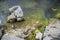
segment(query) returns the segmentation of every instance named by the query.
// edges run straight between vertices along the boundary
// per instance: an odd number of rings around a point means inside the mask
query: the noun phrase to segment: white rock
[[[15,14],[17,17],[22,17],[23,16],[23,12],[20,6],[18,5],[17,6],[14,6],[9,9],[10,11],[13,11],[12,14]],[[16,8],[16,9],[15,8]],[[15,9],[15,10],[14,10]]]
[[[16,21],[22,20],[23,16],[23,12],[20,6],[19,5],[15,5],[17,6],[14,6],[10,8],[9,7],[9,11],[11,12],[11,15],[7,17],[9,18],[7,19],[11,19],[16,18],[18,20]]]
[[[20,21],[24,18],[17,18],[17,21]]]
[[[12,14],[10,15],[9,15],[7,20],[14,19],[17,17],[13,14]]]
[[[54,38],[52,38],[48,36],[47,36],[42,40],[52,40]]]
[[[7,34],[4,35],[1,40],[25,40],[14,35],[11,35],[7,33]]]
[[[39,31],[36,35],[36,39],[37,39],[41,40],[42,38],[42,33],[40,32]]]
[[[55,38],[60,39],[60,20],[56,20],[56,21],[48,25],[45,30],[44,35],[45,36],[49,36],[53,37],[53,40]]]

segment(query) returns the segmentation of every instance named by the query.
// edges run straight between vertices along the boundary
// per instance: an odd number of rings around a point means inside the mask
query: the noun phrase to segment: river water
[[[2,24],[5,24],[7,19],[8,13],[8,9],[13,6],[16,5],[20,5],[24,13],[24,16],[26,16],[26,12],[33,11],[33,10],[37,10],[41,9],[41,8],[45,10],[50,8],[54,3],[52,0],[47,0],[49,1],[45,0],[46,1],[42,0],[34,0],[36,1],[32,0],[0,0],[0,19],[2,22]],[[37,16],[40,15],[39,13]],[[48,11],[48,13],[49,13],[49,12]],[[28,14],[27,13],[27,15],[28,15]]]

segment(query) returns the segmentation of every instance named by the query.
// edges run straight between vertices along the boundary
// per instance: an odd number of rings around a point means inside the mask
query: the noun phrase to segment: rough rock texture
[[[53,38],[53,40],[60,40],[60,20],[57,20],[53,22],[46,27],[44,34],[45,37],[48,37],[46,36]],[[45,40],[45,39],[44,38],[44,40]]]
[[[17,6],[14,6],[10,8],[9,9],[9,10],[11,14],[11,15],[8,16],[8,20],[16,18],[14,19],[17,19],[17,21],[21,21],[23,18],[23,12],[20,6],[16,5]]]
[[[42,40],[49,40],[54,39],[52,38],[48,36],[47,36]]]
[[[39,31],[36,35],[36,39],[42,40],[42,33],[40,32]]]
[[[20,38],[15,35],[12,35],[7,33],[7,34],[4,35],[1,40],[25,40],[22,38]]]
[[[14,19],[16,18],[14,14],[10,14],[12,15],[9,15],[7,20]]]
[[[26,40],[24,38],[28,36],[29,36],[30,32],[36,29],[34,28],[36,27],[27,26],[25,27],[24,27],[17,29],[19,28],[13,29],[12,29],[3,36],[1,40]]]
[[[24,37],[23,39],[21,30],[17,31],[19,30],[11,30],[5,34],[2,38],[1,40],[24,40]],[[24,36],[24,35],[23,34],[23,36]]]

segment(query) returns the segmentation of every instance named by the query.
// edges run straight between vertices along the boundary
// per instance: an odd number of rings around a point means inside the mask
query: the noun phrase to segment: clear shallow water
[[[35,16],[39,17],[38,15],[42,14],[42,13],[45,13],[45,10],[49,9],[54,4],[54,1],[50,0],[47,1],[47,0],[43,1],[43,0],[36,0],[34,1],[34,0],[2,0],[0,1],[0,8],[1,10],[0,10],[0,19],[2,21],[2,24],[5,24],[6,23],[7,15],[8,15],[8,10],[11,7],[15,5],[20,5],[24,13],[24,16],[27,16],[27,17],[29,16],[30,17],[30,15],[29,14],[31,14],[31,15],[35,15]],[[41,8],[43,9],[43,12],[42,13],[35,13],[36,14],[32,13],[33,14],[29,13],[28,15],[27,12],[35,11],[34,10],[37,11],[37,10],[40,10]],[[46,15],[43,15],[43,16],[46,16]],[[50,13],[48,12],[48,13]],[[38,12],[39,12],[39,11]],[[49,15],[50,16],[50,15]],[[48,16],[47,17],[48,17]]]

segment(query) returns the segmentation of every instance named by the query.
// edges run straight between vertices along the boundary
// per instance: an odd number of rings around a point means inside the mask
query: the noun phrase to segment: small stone
[[[42,38],[42,33],[40,32],[39,31],[36,35],[36,39],[37,39],[41,40]]]

